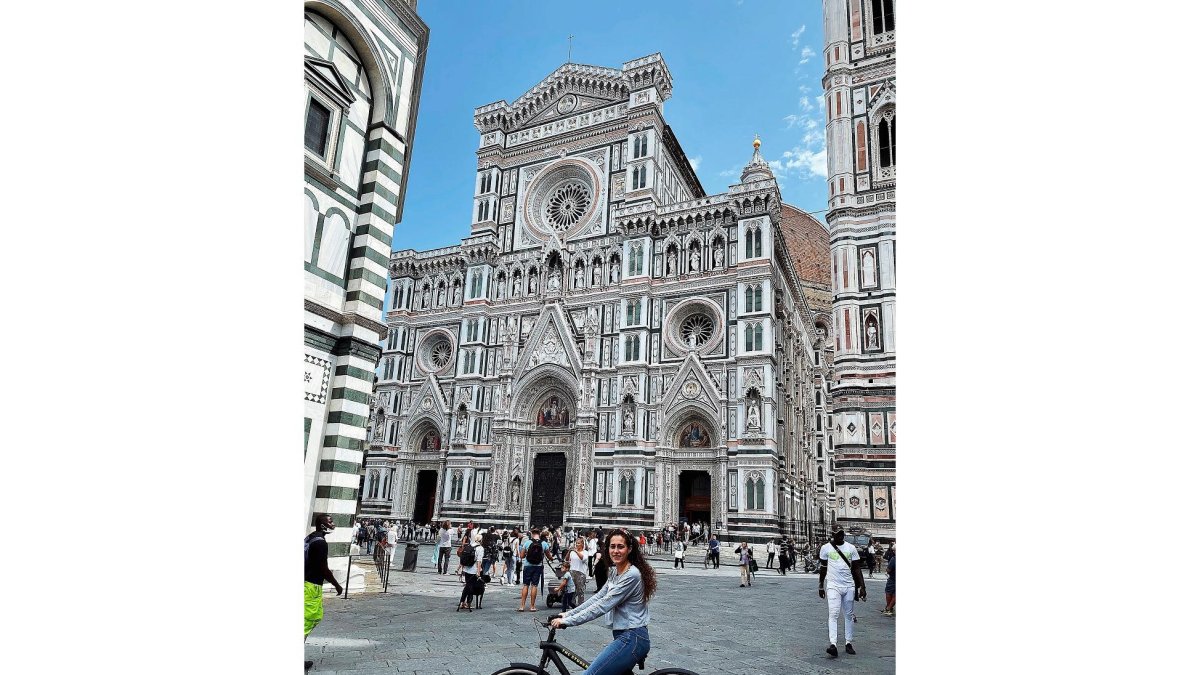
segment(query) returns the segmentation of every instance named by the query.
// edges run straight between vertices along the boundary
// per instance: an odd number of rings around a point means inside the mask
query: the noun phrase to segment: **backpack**
[[[463,551],[460,556],[460,563],[465,568],[474,567],[476,560],[475,547],[468,545],[463,548]]]
[[[542,565],[544,558],[544,551],[540,541],[532,541],[526,553],[525,562],[528,565]]]

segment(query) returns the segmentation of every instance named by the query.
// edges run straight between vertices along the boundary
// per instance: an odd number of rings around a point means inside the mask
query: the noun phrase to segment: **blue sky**
[[[826,209],[824,111],[820,82],[823,72],[821,3],[817,0],[714,0],[691,2],[468,2],[457,0],[421,0],[417,9],[431,32],[403,219],[395,231],[393,249],[425,249],[456,244],[469,234],[478,134],[473,125],[473,108],[501,99],[512,102],[567,60],[567,35],[575,35],[572,62],[616,68],[633,59],[660,51],[673,75],[673,93],[663,111],[708,194],[725,192],[751,157],[754,134],[761,135],[763,156],[772,163],[784,200],[809,212]]]

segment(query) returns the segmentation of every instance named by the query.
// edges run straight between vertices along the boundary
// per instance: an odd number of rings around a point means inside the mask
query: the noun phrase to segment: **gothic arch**
[[[410,422],[407,443],[407,450],[414,453],[422,452],[422,440],[432,430],[438,434],[437,450],[441,449],[445,436],[441,421],[434,415],[427,412],[422,412]]]
[[[710,448],[715,448],[725,443],[725,434],[721,426],[720,419],[715,410],[699,402],[687,402],[673,409],[665,420],[660,430],[658,445],[670,447],[678,447],[678,440],[685,426],[694,421],[698,421],[707,426],[711,442]]]
[[[570,414],[570,427],[574,427],[576,418],[578,397],[578,382],[573,373],[561,365],[550,363],[543,363],[529,370],[515,383],[513,403],[510,416],[517,424],[532,425],[536,424],[536,407],[548,396],[556,393]]]

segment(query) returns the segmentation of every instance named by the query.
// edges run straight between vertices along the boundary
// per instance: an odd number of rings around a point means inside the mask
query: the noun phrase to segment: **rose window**
[[[451,357],[451,350],[448,341],[443,339],[434,344],[431,348],[430,353],[430,361],[439,369],[446,366],[449,362]]]
[[[442,333],[431,337],[423,345],[420,355],[423,368],[429,372],[436,372],[442,370],[450,364],[453,358],[453,347],[448,337]]]
[[[714,333],[714,325],[712,320],[708,315],[701,313],[694,313],[684,319],[680,328],[680,332],[685,342],[690,346],[699,347],[705,345],[712,337]]]
[[[591,203],[591,196],[586,186],[582,182],[572,181],[558,187],[548,199],[546,209],[546,217],[555,229],[561,232],[571,228],[583,217]]]

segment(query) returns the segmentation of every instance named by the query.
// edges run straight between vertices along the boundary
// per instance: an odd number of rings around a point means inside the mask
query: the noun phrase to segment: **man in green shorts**
[[[304,591],[304,631],[305,639],[323,618],[323,605],[322,600],[323,584],[326,580],[333,585],[338,595],[342,595],[343,589],[328,567],[328,547],[324,536],[335,529],[330,515],[319,514],[315,517],[316,530],[305,538]],[[305,660],[305,670],[312,667],[313,661]]]

